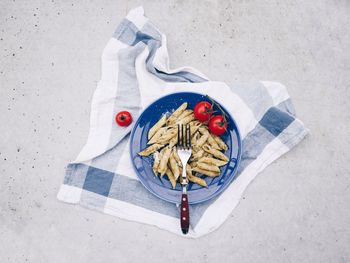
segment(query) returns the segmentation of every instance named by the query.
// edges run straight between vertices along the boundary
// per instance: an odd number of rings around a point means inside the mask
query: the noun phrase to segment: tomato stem
[[[214,101],[214,99],[213,99],[208,95],[205,96],[211,101],[212,105],[214,105],[218,107],[221,112],[221,113],[223,116],[224,121],[227,122],[226,115],[226,114],[219,104]]]

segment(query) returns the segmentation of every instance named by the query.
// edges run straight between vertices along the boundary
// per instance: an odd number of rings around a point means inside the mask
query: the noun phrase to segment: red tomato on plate
[[[213,109],[212,104],[206,101],[201,101],[195,105],[193,112],[196,119],[202,122],[208,121],[212,115],[213,113]]]
[[[209,122],[209,130],[214,134],[219,136],[225,133],[227,129],[228,124],[225,118],[221,115],[216,115],[212,117]]]
[[[115,117],[116,123],[120,126],[129,126],[132,122],[132,118],[131,114],[127,111],[122,111],[118,113]]]

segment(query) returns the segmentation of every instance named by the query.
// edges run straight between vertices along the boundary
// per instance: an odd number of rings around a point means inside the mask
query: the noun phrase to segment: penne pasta
[[[217,168],[217,166],[205,163],[202,163],[198,162],[196,167],[197,167],[204,170],[216,172],[220,173],[220,170],[218,166]]]
[[[152,144],[156,143],[159,138],[166,132],[167,128],[168,127],[163,127],[159,129],[148,142],[147,144]]]
[[[178,122],[182,119],[183,119],[189,115],[193,113],[193,110],[184,110],[177,118],[172,120],[167,123],[168,125],[172,125],[176,123],[177,122]]]
[[[220,137],[216,135],[212,135],[213,138],[222,150],[227,151],[228,149],[228,147],[225,143]]]
[[[163,147],[163,145],[161,144],[154,144],[148,147],[144,150],[143,151],[138,153],[140,156],[148,156],[153,153],[159,149]]]
[[[211,154],[217,158],[218,158],[224,161],[228,161],[228,157],[218,150],[216,149],[212,149],[208,144],[204,144],[202,148],[207,152]]]
[[[196,167],[198,162],[191,162],[190,164],[191,168],[192,168]]]
[[[179,167],[183,167],[182,166],[181,160],[176,150],[176,148],[174,148],[174,153],[173,151],[174,157],[176,161],[179,166]]]
[[[191,160],[195,161],[193,160],[200,160],[198,159],[202,158],[203,154],[204,154],[204,150],[200,149],[199,151],[193,154],[192,153]]]
[[[202,147],[207,140],[209,136],[208,132],[207,134],[203,134],[197,141],[196,146],[198,147]]]
[[[195,183],[199,185],[207,188],[208,187],[206,181],[203,179],[199,177],[193,175],[189,175],[191,176],[188,176],[189,181]]]
[[[197,142],[199,138],[200,137],[199,132],[197,132],[192,136],[191,141],[191,143],[193,151],[194,152],[198,151],[200,149],[200,147],[197,147]],[[196,150],[197,148],[198,150]]]
[[[160,162],[162,159],[164,152],[166,149],[166,147],[164,147],[159,153],[159,165],[158,166],[157,173],[160,173]],[[163,177],[162,175],[161,177]]]
[[[158,122],[149,130],[148,135],[148,140],[150,140],[153,136],[161,127],[165,125],[166,121],[166,115],[164,114]]]
[[[208,129],[204,126],[200,126],[199,129],[198,129],[201,134],[205,134],[209,133]]]
[[[176,181],[180,175],[180,172],[179,167],[176,160],[174,156],[174,151],[173,149],[169,159],[169,166],[175,178]]]
[[[176,180],[170,168],[168,167],[166,170],[166,174],[171,184],[173,189],[175,189],[176,185]]]
[[[190,124],[190,128],[191,132],[192,135],[196,133],[201,125],[203,125],[198,121],[192,121],[188,124]]]
[[[166,145],[164,144],[168,144],[171,139],[177,135],[177,129],[175,127],[171,127],[173,128],[167,130],[167,132],[162,135],[156,142],[156,143]]]
[[[170,139],[169,143],[169,147],[172,148],[177,144],[177,139],[178,141],[177,136],[175,136],[171,139]]]
[[[171,152],[171,148],[167,147],[166,147],[163,154],[161,159],[160,162],[159,167],[159,171],[162,177],[166,172],[168,161],[170,157]]]
[[[176,123],[179,124],[185,125],[195,119],[194,114],[191,114],[189,115],[184,118],[177,121]]]
[[[207,152],[206,151],[203,155],[203,157],[213,158],[213,155]]]
[[[186,102],[181,105],[172,113],[168,119],[167,123],[169,124],[172,123],[176,123],[177,118],[181,115],[183,111],[187,108],[188,104],[187,102]]]
[[[221,149],[217,142],[215,141],[210,133],[208,133],[208,142],[210,146],[213,146],[211,147],[218,150],[222,150]]]
[[[210,165],[222,166],[227,164],[229,162],[227,161],[220,160],[210,157],[203,157],[199,159],[198,162],[205,163],[209,164]]]
[[[188,109],[186,110],[177,118],[181,119],[193,113],[193,110],[190,110]]]
[[[207,140],[209,145],[213,147],[212,148],[220,150],[220,148],[216,141],[214,140],[212,136],[207,129],[203,126],[199,128],[200,133],[204,136],[205,135],[209,136],[208,137]]]
[[[191,170],[201,174],[206,175],[210,177],[216,177],[220,175],[220,172],[209,171],[201,169],[197,167],[195,167]]]
[[[192,146],[196,146],[197,142],[197,134],[194,134],[191,139],[191,142]]]
[[[193,154],[201,150],[202,150],[202,148],[197,146],[198,145],[194,145],[192,148],[192,152]]]

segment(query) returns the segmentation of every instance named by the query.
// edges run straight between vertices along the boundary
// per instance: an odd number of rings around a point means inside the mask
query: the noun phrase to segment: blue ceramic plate
[[[169,202],[175,203],[179,203],[181,197],[182,187],[178,182],[176,189],[173,189],[166,175],[162,178],[155,176],[152,169],[153,157],[142,157],[136,154],[147,147],[147,135],[149,130],[160,118],[162,114],[173,111],[186,101],[189,105],[188,108],[193,109],[196,104],[201,101],[209,101],[205,95],[189,92],[181,92],[167,95],[157,100],[145,109],[136,122],[131,134],[130,147],[131,159],[136,172],[142,184],[152,193],[158,197]],[[230,159],[229,163],[221,168],[221,173],[219,177],[212,178],[204,176],[202,178],[206,180],[209,188],[205,188],[193,183],[189,183],[187,190],[190,204],[194,204],[203,202],[215,197],[225,190],[235,177],[241,154],[241,140],[237,126],[231,115],[220,105],[223,109],[228,117],[228,131],[221,137],[229,147],[225,154]],[[214,106],[214,110],[217,110]]]

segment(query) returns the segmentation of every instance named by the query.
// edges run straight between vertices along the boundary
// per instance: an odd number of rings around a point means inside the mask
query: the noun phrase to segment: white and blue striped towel
[[[187,237],[200,237],[218,228],[228,217],[239,201],[244,191],[249,184],[265,167],[295,146],[304,138],[307,132],[302,122],[296,119],[294,110],[286,88],[279,83],[265,81],[246,85],[237,84],[229,86],[221,82],[211,81],[204,75],[191,67],[185,67],[173,70],[169,69],[169,59],[166,44],[166,36],[158,31],[144,15],[143,7],[132,9],[118,27],[102,53],[102,75],[92,99],[90,129],[87,142],[75,161],[68,165],[63,183],[58,194],[58,199],[65,202],[77,204],[125,219],[153,225],[180,235],[179,218],[179,210],[175,205],[161,200],[150,193],[141,185],[132,167],[128,149],[129,134],[132,127],[125,128],[115,125],[114,115],[121,110],[129,110],[135,119],[146,106],[160,96],[178,91],[195,91],[212,96],[229,110],[239,126],[243,142],[242,158],[237,177],[221,195],[213,200],[200,204],[191,206],[191,229]]]

